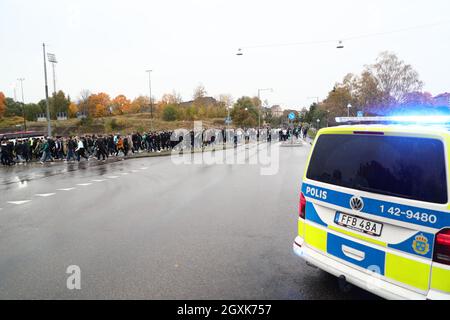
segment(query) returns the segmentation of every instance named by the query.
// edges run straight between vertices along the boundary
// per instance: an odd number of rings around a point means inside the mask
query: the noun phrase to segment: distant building
[[[445,106],[450,107],[450,93],[445,93],[438,95],[433,98],[433,104],[436,106],[441,106],[441,107]]]
[[[282,117],[283,115],[283,110],[279,105],[275,105],[270,108],[273,118],[274,117]]]

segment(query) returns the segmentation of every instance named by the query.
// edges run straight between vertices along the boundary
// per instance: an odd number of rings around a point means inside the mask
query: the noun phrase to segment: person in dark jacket
[[[102,161],[106,161],[106,160],[108,157],[108,155],[106,143],[107,143],[105,139],[101,136],[99,136],[96,140],[94,145],[97,153],[97,158],[100,162],[100,157],[102,157]]]
[[[67,156],[66,161],[71,161],[72,158],[74,162],[76,160],[75,151],[77,147],[77,144],[75,140],[71,137],[69,137],[69,139],[67,143]]]

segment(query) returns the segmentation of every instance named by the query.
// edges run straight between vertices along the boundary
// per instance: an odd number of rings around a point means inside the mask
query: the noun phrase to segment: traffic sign
[[[288,116],[289,120],[295,120],[296,118],[296,116],[294,112],[291,112]]]

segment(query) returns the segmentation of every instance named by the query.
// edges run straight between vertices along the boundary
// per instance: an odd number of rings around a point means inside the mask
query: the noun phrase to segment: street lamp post
[[[352,105],[350,104],[347,105],[348,113],[348,117],[350,117],[350,108],[352,108]]]
[[[48,87],[47,77],[46,58],[45,43],[43,43],[43,48],[44,68],[45,85],[46,105],[46,112],[48,128],[47,133],[48,136],[51,136],[52,133],[50,115],[49,106]]]
[[[151,81],[151,74],[152,70],[146,70],[149,76],[149,100],[150,104],[151,120],[151,131],[153,131],[153,105],[152,98]]]
[[[26,131],[27,130],[26,123],[25,104],[24,98],[23,81],[26,79],[22,78],[19,78],[18,81],[20,81],[21,85],[22,104],[22,110],[24,125],[24,131]]]
[[[261,110],[262,106],[261,99],[260,94],[261,96],[261,92],[266,91],[274,92],[272,88],[268,88],[266,89],[258,89],[258,100],[259,104],[258,113],[258,133],[259,135],[261,124]],[[259,137],[258,140],[259,142]]]

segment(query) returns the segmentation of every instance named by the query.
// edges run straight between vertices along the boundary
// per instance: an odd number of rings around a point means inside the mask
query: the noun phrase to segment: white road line
[[[57,193],[49,193],[47,194],[35,194],[35,196],[42,197],[49,197],[54,195]]]
[[[24,200],[22,201],[8,201],[9,204],[21,205],[32,201],[30,200]]]
[[[135,173],[139,172],[139,170],[131,170],[131,172]]]
[[[106,178],[112,179],[116,179],[120,177],[117,176],[110,176]]]
[[[59,191],[71,191],[77,188],[64,188],[62,189],[56,189]]]
[[[93,184],[91,183],[85,183],[81,184],[76,184],[79,186],[89,186]]]
[[[147,170],[149,168],[147,167],[143,167],[139,169],[143,170]]]
[[[91,181],[96,182],[103,182],[107,180],[101,179],[103,180],[97,179]]]
[[[128,175],[130,173],[119,173],[122,175]]]

